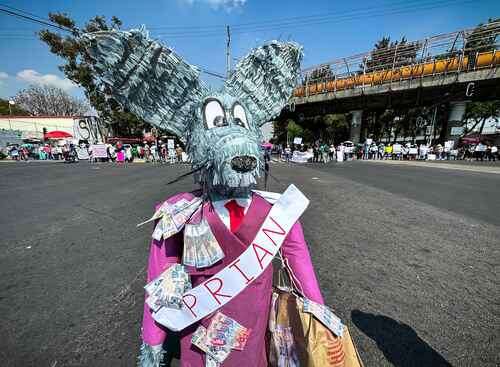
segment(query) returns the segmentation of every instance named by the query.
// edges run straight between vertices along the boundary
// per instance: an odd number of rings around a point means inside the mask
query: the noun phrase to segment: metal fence
[[[379,49],[347,57],[334,60],[302,70],[294,93],[295,97],[306,97],[313,94],[330,93],[353,88],[364,88],[380,84],[393,83],[429,76],[466,72],[489,68],[497,68],[500,64],[499,36],[500,32],[500,21],[489,23],[483,26],[430,37],[416,41],[398,41]]]

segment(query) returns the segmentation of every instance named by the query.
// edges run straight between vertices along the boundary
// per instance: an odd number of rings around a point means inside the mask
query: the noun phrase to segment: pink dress
[[[245,327],[252,330],[244,351],[232,351],[222,365],[224,367],[241,367],[245,366],[260,367],[267,367],[266,336],[272,291],[272,266],[270,266],[243,291],[230,302],[218,310],[234,319]],[[193,267],[187,267],[193,287],[201,283],[232,262],[249,246],[271,208],[271,204],[257,194],[253,194],[252,201],[244,218],[237,231],[233,233],[227,228],[208,202],[204,207],[204,215],[225,254],[224,259],[210,268],[199,270]],[[323,301],[300,223],[298,221],[292,228],[282,246],[282,253],[288,261],[300,283],[306,297],[323,304]],[[147,278],[148,282],[155,278],[168,267],[175,263],[180,263],[182,255],[182,232],[161,242],[153,240],[151,244]],[[205,354],[191,343],[191,336],[200,323],[196,323],[180,332],[181,344],[181,367],[205,367]],[[154,321],[149,308],[145,303],[144,309],[142,337],[144,342],[152,346],[162,344],[168,336],[168,330]],[[166,200],[170,203],[174,203],[182,198],[190,199],[194,197],[192,193],[183,193]],[[210,316],[200,321],[206,327],[210,322]]]
[[[124,162],[125,160],[125,153],[123,149],[119,151],[118,151],[116,156],[117,162]]]

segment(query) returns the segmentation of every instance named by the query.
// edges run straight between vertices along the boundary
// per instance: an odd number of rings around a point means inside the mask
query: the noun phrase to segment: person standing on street
[[[385,150],[385,144],[381,142],[378,147],[378,154],[377,158],[381,160],[385,159],[384,158]]]
[[[182,163],[182,156],[183,150],[178,143],[176,146],[175,152],[176,154],[176,159],[177,163]]]
[[[368,160],[369,158],[371,143],[372,145],[373,139],[371,138],[367,138],[363,146],[363,154],[362,159],[364,160]]]
[[[132,147],[129,144],[125,149],[125,161],[129,163],[133,161]]]
[[[344,148],[345,148],[343,144],[342,143],[337,146],[337,162],[341,163],[342,162],[343,162],[345,157],[344,156],[345,153]]]
[[[498,152],[498,147],[496,145],[492,145],[491,148],[491,159],[492,161],[496,161]]]
[[[479,142],[475,149],[476,157],[476,161],[481,160],[479,161],[484,161],[484,157],[486,149],[486,146],[481,142]]]
[[[335,147],[332,143],[329,148],[329,161],[333,161],[335,158]]]
[[[284,150],[285,160],[288,164],[290,162],[292,154],[291,150],[289,145],[288,144]]]

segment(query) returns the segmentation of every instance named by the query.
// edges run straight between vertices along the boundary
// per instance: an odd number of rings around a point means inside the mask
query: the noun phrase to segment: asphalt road
[[[281,191],[292,181],[311,199],[311,205],[302,220],[325,298],[349,327],[366,366],[496,366],[500,364],[499,285],[500,201],[497,193],[500,186],[500,175],[353,162],[341,165],[307,166],[272,164],[272,173],[279,181],[270,180],[270,190]],[[2,366],[134,366],[138,348],[146,262],[151,228],[136,229],[135,224],[151,215],[153,206],[173,193],[194,188],[189,178],[167,187],[166,182],[187,171],[187,167],[156,166],[136,164],[125,167],[104,164],[95,166],[33,163],[0,163],[0,336],[0,358]]]

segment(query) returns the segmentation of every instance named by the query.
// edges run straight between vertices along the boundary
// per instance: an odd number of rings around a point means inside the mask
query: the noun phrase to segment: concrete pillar
[[[452,129],[462,126],[462,120],[464,116],[467,104],[467,101],[456,101],[454,102],[450,102],[450,109],[449,113],[447,130],[446,135],[446,140],[454,140],[458,138],[458,136],[462,134],[463,129]]]
[[[352,110],[354,111],[350,111],[351,116],[350,127],[350,140],[355,144],[360,142],[360,137],[362,120],[362,116],[363,110]]]

